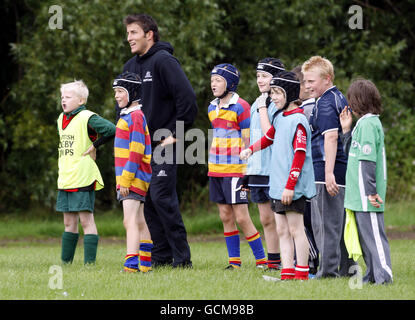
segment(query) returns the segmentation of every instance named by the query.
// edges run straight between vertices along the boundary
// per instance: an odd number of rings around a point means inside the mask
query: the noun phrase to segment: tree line
[[[331,60],[335,68],[335,85],[345,93],[351,81],[358,77],[368,78],[376,84],[382,94],[383,110],[381,119],[384,126],[388,165],[388,199],[413,199],[415,192],[415,150],[412,137],[415,133],[415,117],[414,113],[415,21],[412,11],[415,1],[382,1],[258,0],[242,1],[220,0],[129,0],[121,2],[68,0],[61,4],[61,28],[52,28],[55,11],[50,11],[53,1],[7,0],[0,6],[5,18],[1,23],[7,32],[2,36],[2,61],[6,62],[1,74],[0,127],[0,212],[9,211],[13,208],[25,209],[36,203],[53,209],[56,197],[57,155],[58,138],[56,120],[61,111],[59,87],[61,83],[82,79],[89,86],[88,108],[108,119],[115,121],[112,79],[121,72],[123,65],[131,56],[122,19],[131,12],[146,12],[155,18],[160,28],[161,40],[170,42],[197,95],[199,110],[195,126],[207,132],[210,126],[207,116],[207,107],[212,98],[210,87],[210,71],[214,65],[223,62],[233,63],[240,71],[241,77],[238,94],[252,104],[258,95],[256,80],[256,63],[263,57],[279,57],[290,70],[314,55],[321,55]],[[184,165],[179,167],[178,190],[183,205],[194,209],[207,203],[207,165]],[[110,208],[116,205],[112,145],[106,145],[99,151],[97,160],[107,188],[97,193],[97,207]],[[353,5],[362,11],[349,11]],[[356,28],[356,19],[360,19],[361,25]]]

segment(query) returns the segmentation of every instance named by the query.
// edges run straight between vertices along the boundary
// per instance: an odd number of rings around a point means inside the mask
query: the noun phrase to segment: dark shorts
[[[121,202],[120,203],[124,200],[131,199],[136,200],[141,202],[145,202],[145,197],[141,195],[130,190],[128,195],[124,197],[121,195],[119,190],[117,190],[117,201]]]
[[[297,213],[304,214],[305,207],[306,203],[306,199],[304,196],[296,200],[293,200],[290,205],[285,205],[281,203],[281,200],[273,199],[271,199],[271,208],[275,213],[280,214],[285,214],[287,210],[288,211],[293,211]]]
[[[217,203],[224,204],[248,204],[248,199],[247,192],[242,190],[241,185],[241,178],[235,177],[209,177],[209,188],[210,200]]]
[[[269,187],[249,187],[251,196],[251,202],[256,203],[264,203],[270,201],[269,192]]]
[[[93,212],[94,210],[95,195],[95,191],[86,191],[70,192],[59,190],[58,189],[58,193],[56,205],[56,211],[61,212],[80,212],[84,211]]]

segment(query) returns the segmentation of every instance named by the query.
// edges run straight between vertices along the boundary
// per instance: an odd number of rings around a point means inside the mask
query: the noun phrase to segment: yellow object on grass
[[[361,246],[360,245],[357,227],[355,218],[355,214],[353,210],[346,209],[346,217],[344,235],[344,239],[345,245],[349,254],[349,258],[353,258],[354,261],[357,261],[362,254]]]

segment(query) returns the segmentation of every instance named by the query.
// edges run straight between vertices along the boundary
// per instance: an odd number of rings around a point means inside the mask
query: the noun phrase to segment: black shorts
[[[251,197],[251,202],[256,203],[265,203],[269,201],[270,201],[269,192],[269,187],[253,187],[249,186]]]
[[[209,177],[209,188],[210,200],[217,203],[224,204],[248,204],[248,199],[247,192],[241,189],[241,178],[237,177]]]
[[[303,195],[302,197],[296,200],[293,200],[290,205],[286,205],[282,204],[281,200],[273,199],[271,199],[271,208],[275,213],[280,214],[285,214],[287,210],[288,211],[293,211],[297,213],[304,214],[305,210],[306,199]]]

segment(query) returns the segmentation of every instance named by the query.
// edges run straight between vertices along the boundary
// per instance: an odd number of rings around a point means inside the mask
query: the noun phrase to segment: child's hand
[[[369,201],[374,207],[379,208],[380,208],[381,204],[383,204],[383,199],[382,201],[381,197],[377,194],[373,195],[369,195],[368,198]]]
[[[124,187],[120,186],[120,192],[121,196],[125,197],[129,195],[129,188]]]
[[[292,202],[294,194],[294,190],[284,189],[282,195],[281,201],[283,205],[290,205]]]
[[[330,174],[328,173],[325,174],[326,189],[329,194],[334,197],[335,196],[339,193],[339,188],[336,182],[335,177],[333,173]]]
[[[266,107],[266,100],[268,96],[268,93],[262,93],[256,100],[257,109],[264,107]]]
[[[81,155],[84,156],[85,156],[89,154],[91,158],[95,161],[96,159],[96,149],[93,144]]]
[[[243,160],[247,160],[252,154],[252,150],[248,148],[243,150],[242,150],[240,154],[240,159]]]
[[[352,114],[348,108],[348,106],[345,106],[343,110],[340,114],[339,116],[343,134],[350,131],[351,129],[353,119],[352,118]]]

